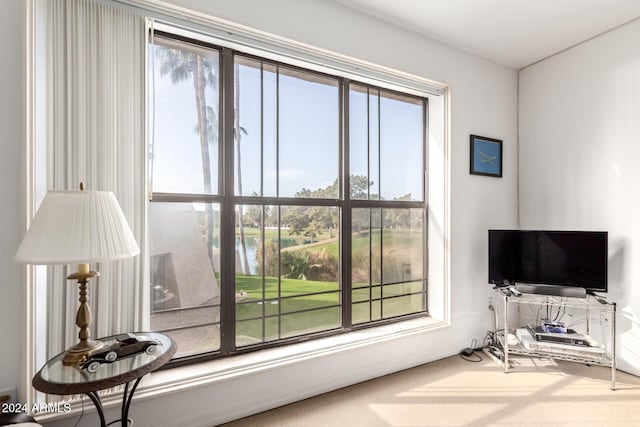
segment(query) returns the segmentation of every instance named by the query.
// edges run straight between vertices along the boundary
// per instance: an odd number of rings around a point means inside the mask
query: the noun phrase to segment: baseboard
[[[209,427],[240,419],[312,397],[377,378],[386,375],[401,371],[450,356],[450,351],[439,350],[427,353],[417,353],[406,359],[401,363],[395,363],[391,369],[388,361],[382,360],[375,364],[362,364],[358,370],[350,369],[348,373],[340,372],[311,381],[298,381],[299,386],[282,388],[279,384],[280,391],[274,391],[259,397],[242,401],[242,405],[232,408],[226,407],[224,413],[211,413],[177,419],[177,417],[168,422],[156,426],[161,427],[182,427],[186,425],[194,427]]]

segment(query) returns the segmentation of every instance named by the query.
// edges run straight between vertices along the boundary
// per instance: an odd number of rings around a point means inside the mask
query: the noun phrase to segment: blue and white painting
[[[489,174],[499,176],[501,175],[501,147],[500,143],[481,139],[479,138],[473,138],[473,148],[474,152],[473,161],[473,173]]]

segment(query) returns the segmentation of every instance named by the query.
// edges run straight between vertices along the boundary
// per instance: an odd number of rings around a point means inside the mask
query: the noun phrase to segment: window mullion
[[[382,145],[381,128],[381,123],[382,119],[381,112],[381,93],[380,89],[377,89],[377,104],[376,108],[377,112],[377,139],[376,137],[377,145],[377,169],[378,189],[377,196],[378,200],[382,200],[382,187],[381,183],[382,179],[382,170],[381,166],[382,162],[381,157],[382,153],[381,149]]]
[[[352,246],[351,242],[352,236],[352,215],[350,181],[349,131],[349,80],[343,80],[340,89],[340,110],[339,114],[340,122],[340,143],[342,167],[342,189],[341,229],[339,232],[341,265],[342,315],[342,328],[349,329],[352,325],[352,279],[351,268]]]
[[[282,207],[278,205],[277,210],[278,210],[277,221],[278,227],[277,232],[278,264],[277,268],[278,274],[277,296],[278,306],[278,317],[277,315],[278,322],[277,335],[278,339],[282,339],[282,324],[281,309],[282,283],[282,243],[282,235],[281,237],[282,229]]]
[[[366,106],[367,112],[366,116],[367,134],[366,139],[367,137],[367,181],[370,182],[371,180],[371,148],[370,111],[370,90],[371,89],[367,88],[366,93]],[[367,200],[371,200],[371,193],[370,186],[367,186]]]
[[[423,239],[423,296],[423,309],[428,312],[428,282],[427,278],[429,277],[428,238],[428,218],[429,212],[428,208],[429,192],[429,159],[428,154],[429,104],[428,99],[424,99],[423,102],[423,159],[423,197],[424,203],[423,222],[424,226]]]
[[[221,345],[220,349],[223,354],[229,354],[235,351],[235,237],[234,173],[233,169],[234,161],[234,60],[232,50],[224,48],[221,52],[221,112],[223,156],[223,163],[222,168],[224,176],[223,189],[223,200],[221,206],[220,230],[221,310]]]
[[[264,97],[264,65],[261,61],[260,66],[260,190],[259,195],[264,197],[264,142],[264,110],[265,106]]]
[[[280,67],[276,65],[276,88],[275,92],[276,98],[276,161],[276,197],[280,197]]]

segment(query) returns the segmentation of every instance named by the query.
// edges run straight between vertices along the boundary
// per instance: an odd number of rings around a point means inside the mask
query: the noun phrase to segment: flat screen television
[[[580,287],[590,291],[607,292],[608,250],[608,233],[596,231],[546,231],[512,230],[489,230],[489,282],[501,286],[505,280],[512,284],[523,283]]]

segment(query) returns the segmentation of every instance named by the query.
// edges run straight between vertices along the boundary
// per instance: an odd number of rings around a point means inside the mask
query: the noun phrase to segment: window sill
[[[383,343],[411,336],[440,330],[450,325],[444,321],[430,317],[424,317],[346,333],[290,345],[257,351],[228,358],[217,359],[205,362],[158,371],[145,376],[135,394],[134,400],[144,400],[169,395],[194,388],[234,379],[305,361],[311,360],[370,345]],[[72,403],[71,413],[56,413],[44,414],[37,417],[39,423],[53,422],[65,417],[76,416],[81,412],[82,404],[77,400]],[[103,405],[106,410],[118,407],[121,403],[121,390],[117,387],[114,392],[101,396]]]
[[[447,323],[431,317],[425,317],[377,327],[366,329],[286,346],[267,349],[246,354],[163,370],[147,375],[144,379],[135,398],[149,398],[208,384],[252,374],[262,371],[332,354],[372,344],[380,343],[447,327]]]

